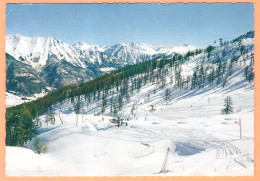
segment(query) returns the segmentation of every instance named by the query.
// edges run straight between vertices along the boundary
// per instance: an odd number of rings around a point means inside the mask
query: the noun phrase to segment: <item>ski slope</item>
[[[73,105],[68,102],[54,106],[55,114],[55,125],[45,123],[45,115],[41,116],[40,120],[42,124],[37,137],[47,146],[48,150],[46,154],[38,154],[34,152],[34,139],[27,143],[26,148],[12,147],[6,146],[6,175],[11,176],[252,176],[254,172],[254,84],[244,80],[244,67],[250,63],[250,58],[244,62],[239,63],[234,67],[232,75],[227,80],[226,86],[223,88],[221,84],[200,89],[178,89],[171,85],[169,75],[165,87],[153,93],[155,85],[148,83],[127,102],[117,116],[128,120],[128,125],[118,127],[110,121],[109,111],[107,110],[104,115],[95,115],[95,109],[98,103],[93,101],[90,105],[84,104],[83,114],[78,115],[78,127],[76,121],[76,115],[73,111]],[[183,75],[192,75],[192,67],[206,55],[199,55],[182,65]],[[224,107],[224,99],[228,96],[232,97],[234,113],[222,116],[221,111]],[[170,88],[171,94],[170,99],[166,101],[164,97],[166,88]],[[253,45],[253,40],[244,40],[244,45]],[[241,120],[242,130],[242,140],[240,137],[239,120]],[[151,111],[151,105],[155,106],[155,111]],[[132,114],[132,104],[135,108]],[[217,51],[223,51],[220,47]]]
[[[79,115],[79,124],[77,128],[75,124],[76,117],[75,113],[63,114],[64,124],[59,123],[59,116],[56,115],[56,125],[43,125],[39,130],[40,134],[38,137],[48,146],[48,153],[39,155],[25,148],[21,148],[7,147],[7,175],[15,175],[19,176],[30,175],[42,176],[46,175],[51,176],[57,175],[61,176],[71,176],[75,175],[82,176],[105,176],[162,175],[181,175],[185,176],[196,175],[253,175],[254,167],[253,145],[254,147],[253,132],[254,109],[253,102],[254,96],[252,87],[244,87],[246,88],[236,90],[228,94],[232,95],[235,113],[228,115],[221,115],[220,111],[223,106],[223,100],[227,92],[217,92],[214,90],[194,96],[184,98],[180,100],[176,99],[165,105],[156,105],[156,112],[150,112],[149,104],[141,103],[136,111],[136,117],[131,119],[125,127],[117,127],[108,120],[112,117],[102,116],[84,115],[82,120],[82,115]],[[170,148],[166,169],[169,171],[165,173],[159,173],[162,167],[167,148]],[[239,126],[235,122],[239,120],[240,117],[242,121],[242,138],[240,141]],[[127,115],[129,111],[126,109],[121,112],[121,116]],[[27,147],[32,149],[32,141]],[[44,124],[44,115],[41,118]]]

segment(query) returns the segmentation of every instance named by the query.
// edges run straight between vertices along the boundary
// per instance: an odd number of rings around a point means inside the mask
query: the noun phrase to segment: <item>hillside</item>
[[[19,92],[23,94],[27,94],[38,93],[42,92],[47,91],[47,87],[45,83],[40,79],[39,74],[39,73],[29,65],[23,63],[16,60],[15,58],[8,54],[6,54],[6,68],[7,66],[6,73],[6,77],[8,77],[6,81],[6,89],[10,91],[15,91]]]
[[[7,109],[7,133],[6,137],[7,151],[7,175],[67,176],[78,175],[98,176],[153,175],[253,175],[254,171],[254,128],[254,38],[244,37],[219,47],[208,46],[205,50],[198,50],[190,51],[183,55],[175,55],[170,58],[157,58],[121,68],[84,83],[69,85],[53,91],[40,99]],[[231,104],[232,110],[226,114],[221,114],[224,107],[224,101],[228,96],[232,99]],[[39,151],[35,145],[38,141],[47,149],[45,154],[37,154],[32,151]],[[124,120],[121,127],[109,120],[118,117]],[[242,139],[240,139],[239,125],[234,122],[242,121]],[[13,146],[21,146],[26,148],[18,148]],[[24,159],[17,159],[22,155]],[[37,137],[35,131],[39,132]]]

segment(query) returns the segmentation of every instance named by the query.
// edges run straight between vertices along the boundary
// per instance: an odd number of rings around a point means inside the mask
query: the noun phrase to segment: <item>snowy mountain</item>
[[[76,86],[71,85],[71,89],[58,89],[56,94],[47,95],[39,104],[36,110],[40,111],[44,102],[55,102],[50,105],[54,119],[48,120],[51,111],[44,112],[36,118],[38,127],[38,135],[27,141],[24,148],[6,146],[6,175],[11,176],[148,176],[252,176],[254,172],[254,51],[254,38],[242,38],[241,42],[237,41],[231,42],[223,46],[184,56],[176,56],[172,58],[156,59],[149,62],[149,64],[143,63],[123,68],[117,72],[95,79],[91,82]],[[224,114],[222,109],[226,107],[225,97],[233,98],[228,102],[232,110]],[[123,119],[120,125],[110,120],[118,117]],[[7,131],[12,136],[13,125],[7,125]],[[55,97],[60,97],[63,92],[64,98],[57,102]],[[38,102],[34,102],[28,106],[29,111]],[[76,112],[76,105],[80,105],[80,111]],[[21,106],[22,111],[27,110],[25,106]],[[80,90],[84,91],[77,95]],[[128,50],[129,45],[125,45]]]
[[[27,37],[20,35],[12,35],[6,37],[6,52],[8,53],[18,60],[23,62],[36,68],[40,68],[46,65],[51,57],[56,57],[56,61],[60,61],[65,60],[75,66],[82,67],[84,68],[85,66],[79,57],[80,57],[79,53],[74,47],[67,44],[58,39],[50,37],[46,38],[42,37]]]
[[[159,47],[143,43],[121,43],[111,46],[100,46],[87,44],[83,42],[80,42],[72,46],[56,38],[48,37],[47,38],[41,37],[28,37],[15,34],[17,35],[11,35],[6,37],[6,52],[17,60],[28,67],[32,67],[30,71],[35,73],[47,87],[57,88],[80,81],[85,81],[97,77],[107,71],[127,65],[135,64],[136,63],[149,60],[157,57],[164,56],[172,57],[176,52],[182,54],[190,50],[194,50],[195,46],[180,46],[171,48]],[[17,93],[27,94],[40,93],[43,89],[41,88],[28,91],[17,89]],[[15,87],[11,90],[15,92]],[[9,78],[7,75],[7,81]]]
[[[74,66],[79,67],[86,68],[89,63],[96,64],[104,64],[109,62],[115,64],[122,64],[122,65],[135,63],[150,59],[160,55],[164,54],[168,56],[177,53],[183,54],[190,50],[195,50],[196,47],[189,45],[178,46],[170,48],[155,46],[149,44],[141,43],[121,43],[110,46],[100,46],[88,44],[80,42],[72,46],[58,39],[50,37],[46,38],[42,37],[28,37],[16,34],[17,35],[11,35],[6,37],[6,52],[18,60],[23,62],[36,68],[40,68],[48,64],[50,57],[55,57],[57,62],[64,60]]]
[[[181,45],[170,48],[161,48],[157,51],[159,51],[164,54],[169,55],[170,55],[174,53],[180,54],[184,54],[188,52],[189,51],[193,51],[197,49],[196,47],[192,45],[184,44],[185,45]]]
[[[74,47],[82,51],[95,51],[104,52],[106,50],[106,46],[99,46],[91,44],[89,44],[82,42],[78,42],[77,44],[73,45]]]

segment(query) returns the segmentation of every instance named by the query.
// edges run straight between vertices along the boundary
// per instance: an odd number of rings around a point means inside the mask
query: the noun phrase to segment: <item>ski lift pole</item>
[[[241,122],[241,118],[239,118],[239,122],[240,130],[240,139],[242,139],[242,129]]]
[[[166,154],[165,160],[164,161],[163,166],[160,172],[162,173],[166,173],[167,172],[166,168],[168,156],[169,152],[169,148],[168,147]]]
[[[238,122],[234,122],[237,123],[239,125],[240,131],[240,139],[242,139],[242,130],[241,119],[240,117]]]

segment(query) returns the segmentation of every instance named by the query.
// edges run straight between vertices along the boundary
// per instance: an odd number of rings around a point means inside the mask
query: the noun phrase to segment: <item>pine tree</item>
[[[114,102],[113,104],[113,116],[116,116],[117,110],[116,104]]]
[[[249,73],[248,78],[249,84],[254,78],[254,74],[252,66],[249,70]]]
[[[199,88],[204,87],[204,85],[205,73],[204,68],[202,64],[199,71]]]
[[[113,110],[113,95],[111,99],[110,97],[110,113],[112,116]]]
[[[103,98],[102,103],[101,113],[104,114],[106,107],[107,102],[106,98]]]
[[[227,75],[223,78],[222,87],[224,88],[226,84],[228,75]]]
[[[222,52],[222,57],[225,57],[226,55],[226,53],[225,48]]]
[[[45,122],[47,125],[48,126],[49,121],[53,126],[55,123],[55,119],[54,114],[51,109],[52,108],[48,109],[46,116]]]
[[[219,39],[220,43],[221,48],[223,45],[223,39],[221,38]]]
[[[254,75],[253,68],[250,66],[246,66],[245,69],[245,73],[244,71],[245,77],[245,79],[249,81],[249,83],[254,79]]]
[[[37,129],[38,128],[40,127],[40,120],[38,115],[37,113],[35,120]]]
[[[78,114],[80,114],[81,107],[80,96],[78,96],[76,104],[74,106],[74,110],[76,114],[76,125],[78,128]]]
[[[23,125],[21,121],[19,119],[17,127],[14,130],[14,134],[15,136],[13,142],[14,140],[14,145],[23,146],[24,146],[24,144],[26,140],[27,137],[26,132]]]
[[[135,105],[133,103],[131,110],[131,115],[134,115]]]
[[[245,79],[248,79],[248,76],[249,68],[250,67],[246,66],[244,71]]]
[[[119,95],[118,100],[118,109],[121,110],[123,106],[123,99],[121,95]]]
[[[165,91],[165,100],[168,100],[170,97],[170,89],[168,87]]]
[[[224,109],[221,110],[222,114],[227,114],[225,115],[233,113],[233,106],[232,108],[233,103],[231,97],[229,96],[227,96],[224,101]]]
[[[231,61],[228,67],[228,76],[231,76],[233,71],[233,65]]]
[[[243,44],[240,48],[240,52],[242,56],[243,54],[244,53],[246,49],[244,45]]]
[[[39,139],[41,138],[36,137],[33,144],[34,146],[35,151],[39,154],[42,153],[46,153],[47,151],[47,146],[43,144],[41,140]]]
[[[197,85],[197,73],[195,70],[192,77],[191,89],[195,89]]]
[[[208,59],[210,58],[211,54],[211,53],[214,49],[214,47],[212,46],[208,46],[205,51],[207,51],[205,52],[209,55],[207,55]]]
[[[216,70],[217,81],[217,85],[220,83],[223,75],[222,73],[223,69],[223,66],[221,62],[219,62]]]

